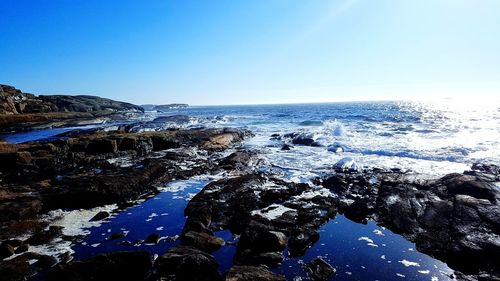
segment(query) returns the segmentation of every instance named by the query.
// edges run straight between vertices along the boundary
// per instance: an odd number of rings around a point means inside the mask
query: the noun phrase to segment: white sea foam
[[[293,209],[277,204],[273,204],[263,209],[252,211],[251,215],[258,215],[269,220],[273,220],[281,216],[286,212],[291,211],[295,211],[297,210]]]
[[[397,261],[402,264],[406,267],[420,267],[420,264],[416,262],[409,261],[405,259],[404,259],[400,261]]]

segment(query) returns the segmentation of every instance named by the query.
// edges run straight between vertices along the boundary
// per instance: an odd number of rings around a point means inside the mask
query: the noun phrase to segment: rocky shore
[[[24,93],[20,90],[8,85],[0,85],[0,133],[18,132],[36,129],[63,127],[89,124],[100,123],[113,120],[122,120],[131,115],[144,112],[144,108],[129,103],[121,102],[95,96],[81,95],[77,96],[61,95],[41,95],[37,96],[29,93]]]
[[[63,233],[58,227],[46,228],[46,222],[39,219],[42,214],[55,209],[69,209],[90,208],[115,203],[124,204],[143,195],[157,192],[158,186],[173,179],[186,178],[199,174],[209,173],[218,168],[219,152],[231,147],[250,135],[250,132],[228,129],[200,129],[149,133],[97,132],[87,135],[52,141],[42,141],[16,145],[3,143],[0,155],[0,210],[2,214],[0,223],[2,244],[0,254],[2,259],[13,256],[32,245],[39,245],[49,242]],[[11,260],[0,263],[0,271],[8,276],[4,270],[13,264],[46,257],[33,256],[28,252]],[[11,238],[28,233],[32,233],[30,237],[23,241]],[[63,237],[69,240],[73,237]]]
[[[340,214],[353,221],[364,224],[371,220],[415,243],[418,250],[447,263],[456,273],[449,278],[463,280],[500,280],[500,166],[475,163],[470,170],[424,181],[410,173],[395,169],[360,168],[352,159],[346,158],[331,165],[330,169],[308,183],[296,183],[261,167],[264,162],[258,152],[245,150],[238,145],[253,134],[248,130],[225,128],[173,129],[146,132],[132,129],[134,125],[121,125],[113,129],[73,130],[50,139],[19,144],[0,142],[0,276],[2,280],[26,280],[41,272],[45,274],[37,280],[224,280],[228,281],[257,280],[286,280],[274,271],[288,257],[302,257],[320,238],[319,228]],[[159,187],[175,179],[188,179],[194,176],[219,173],[226,171],[225,176],[207,184],[189,200],[184,211],[186,219],[177,245],[158,256],[145,251],[127,251],[102,254],[87,260],[73,260],[71,253],[45,254],[32,251],[33,246],[48,244],[56,239],[75,241],[78,237],[64,234],[64,229],[42,218],[48,211],[87,209],[115,203],[120,210],[134,204],[134,200],[158,192]],[[121,119],[129,112],[142,112],[140,107],[95,97],[81,96],[36,96],[23,93],[10,86],[0,85],[0,131],[25,130],[54,125],[56,121],[62,126],[88,118],[102,117],[101,111]],[[335,265],[320,257],[302,265],[311,280],[334,280],[336,272]],[[283,150],[293,150],[297,146],[322,146],[306,134],[270,135],[273,140],[282,141]],[[223,273],[213,253],[231,243],[235,248],[232,267]],[[137,122],[135,126],[155,126],[163,122],[187,122],[183,116],[167,116],[145,123]],[[100,221],[110,216],[108,210],[94,213],[91,221]],[[215,232],[226,230],[233,235],[233,240],[223,240]],[[328,147],[334,153],[342,153],[342,146]],[[152,235],[146,242],[157,243],[160,237]],[[117,233],[109,237],[119,238],[121,234]]]

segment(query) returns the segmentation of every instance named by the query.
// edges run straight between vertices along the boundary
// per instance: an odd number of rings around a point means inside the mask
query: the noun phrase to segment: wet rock
[[[264,228],[252,227],[248,227],[242,234],[238,243],[237,254],[236,252],[235,260],[236,264],[257,265],[263,264],[270,266],[275,266],[279,264],[283,261],[284,257],[282,252],[287,244],[287,237],[282,232],[270,231]]]
[[[40,245],[45,244],[62,235],[62,231],[63,227],[57,226],[50,226],[48,230],[40,231],[35,233],[29,238],[25,241],[25,242],[31,245]]]
[[[493,181],[497,176],[497,169],[490,166],[475,165],[475,169],[461,174],[449,174],[439,179],[422,181],[406,175],[404,171],[396,170],[387,171],[372,169],[354,172],[340,171],[320,182],[340,196],[337,202],[338,210],[348,218],[358,222],[364,222],[368,219],[373,219],[394,232],[399,233],[415,243],[418,250],[444,261],[452,268],[468,275],[499,277],[500,259],[500,208],[499,201],[500,191]]]
[[[288,144],[284,144],[281,149],[282,150],[290,150],[294,147]]]
[[[101,211],[95,215],[90,221],[99,221],[107,218],[111,215],[107,212],[105,211]]]
[[[358,171],[358,167],[354,160],[351,158],[347,157],[340,160],[333,165],[334,170],[342,172],[354,172]]]
[[[345,151],[345,147],[343,145],[337,144],[331,144],[333,145],[328,145],[327,148],[328,151],[333,152],[337,154],[341,154]]]
[[[86,146],[85,153],[91,155],[95,155],[99,154],[112,153],[112,154],[116,153],[118,148],[117,145],[116,140],[104,139],[100,139],[92,141]]]
[[[273,267],[277,266],[283,262],[284,256],[282,252],[257,252],[250,249],[245,249],[239,251],[235,258],[235,264],[254,265],[264,265]]]
[[[126,240],[122,241],[121,240],[118,244],[118,245],[123,246],[131,246],[134,244],[130,241]]]
[[[15,248],[20,246],[23,245],[23,241],[18,239],[10,239],[3,242],[3,243],[7,244]]]
[[[25,245],[22,245],[18,247],[15,249],[15,253],[18,254],[25,252],[29,250],[29,245],[23,244]]]
[[[15,259],[10,261],[0,261],[0,275],[2,281],[23,281],[30,277],[34,275],[39,271],[33,267],[29,264],[28,260],[22,259]]]
[[[60,265],[54,268],[47,276],[45,280],[50,281],[62,280],[71,281],[88,281],[131,280],[145,280],[149,273],[152,267],[151,257],[148,252],[114,252],[116,253],[105,254],[97,256],[89,260],[72,262],[67,265]]]
[[[218,135],[210,137],[209,138],[209,139],[203,143],[201,147],[208,150],[219,150],[227,148],[234,141],[235,137],[233,134],[230,134],[227,133]]]
[[[224,158],[219,165],[223,167],[224,169],[229,170],[237,169],[238,170],[244,170],[251,166],[252,159],[254,155],[248,151],[237,151],[227,156],[229,157]]]
[[[276,231],[270,231],[265,229],[247,228],[243,233],[240,238],[239,247],[250,249],[257,252],[265,252],[282,251],[286,247],[287,243],[287,238],[284,233]]]
[[[181,236],[182,244],[188,246],[192,246],[204,251],[211,253],[221,248],[225,243],[223,239],[214,236],[206,233],[202,233],[193,231],[190,231]]]
[[[153,233],[154,234],[150,234],[144,241],[145,244],[155,244],[155,245],[159,243],[160,239],[161,238],[159,234]]]
[[[37,261],[35,264],[35,266],[39,266],[42,268],[48,268],[52,267],[57,264],[58,260],[54,257],[47,255],[41,255],[37,257]]]
[[[304,255],[308,248],[312,245],[319,240],[319,234],[316,230],[310,229],[301,229],[295,233],[291,236],[288,243],[289,251],[291,256],[300,256]]]
[[[293,144],[298,145],[312,146],[315,142],[314,135],[312,134],[308,134],[302,133],[304,134],[300,134],[294,137],[293,136],[292,142]]]
[[[270,137],[271,140],[281,140],[281,135],[277,133],[273,134],[271,134]]]
[[[116,232],[118,233],[114,233],[108,237],[108,240],[114,240],[126,237],[127,236],[127,232]]]
[[[318,281],[326,281],[331,279],[335,273],[337,271],[332,266],[320,257],[319,257],[304,265],[305,268],[313,280]]]
[[[190,117],[186,115],[174,115],[170,116],[163,116],[155,118],[152,122],[157,123],[168,123],[185,124],[190,122]]]
[[[4,242],[0,246],[0,260],[2,260],[8,257],[13,255],[15,251],[14,247]]]
[[[476,177],[467,175],[452,174],[445,177],[442,180],[446,186],[449,195],[453,196],[458,194],[467,195],[480,199],[486,199],[494,202],[500,199],[498,188],[494,184],[489,182],[479,181]]]
[[[225,281],[286,281],[285,277],[273,273],[263,266],[234,266],[225,274]]]
[[[168,251],[167,253],[160,257],[155,262],[155,267],[161,277],[166,278],[175,278],[175,280],[184,281],[213,281],[222,280],[222,278],[218,271],[218,264],[214,257],[205,252],[199,250],[193,247],[187,246],[179,246]]]

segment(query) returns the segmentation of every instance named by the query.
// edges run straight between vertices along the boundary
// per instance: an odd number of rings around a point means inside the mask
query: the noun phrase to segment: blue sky
[[[139,1],[65,0],[43,1],[0,0],[0,33],[2,40],[0,47],[0,83],[15,85],[24,91],[43,94],[93,94],[136,103],[159,103],[182,102],[193,104],[244,104],[450,97],[455,96],[472,96],[477,99],[500,95],[500,0],[420,0],[416,1],[394,0],[258,0],[244,1],[226,0],[197,1],[185,0]]]

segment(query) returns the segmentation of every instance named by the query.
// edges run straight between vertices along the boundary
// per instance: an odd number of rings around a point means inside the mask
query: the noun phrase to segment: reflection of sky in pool
[[[81,243],[77,243],[73,248],[75,251],[75,258],[80,259],[89,258],[97,254],[106,252],[136,250],[145,250],[153,253],[162,254],[172,247],[179,244],[178,240],[173,242],[167,239],[162,240],[158,245],[146,245],[142,244],[139,246],[130,245],[128,246],[120,245],[120,242],[127,240],[133,243],[138,240],[144,240],[151,234],[157,234],[163,237],[172,237],[181,233],[185,222],[184,215],[184,210],[187,203],[186,197],[188,194],[195,193],[202,189],[207,182],[205,181],[176,181],[168,185],[179,190],[172,192],[161,192],[155,196],[136,206],[131,207],[117,214],[108,222],[102,224],[101,226],[90,229],[91,234],[85,237]],[[119,233],[124,231],[128,231],[127,237],[113,240],[106,240],[109,236],[115,233]]]
[[[286,276],[288,280],[308,280],[307,275],[302,268],[303,262],[308,262],[318,256],[322,256],[337,269],[335,280],[448,280],[452,271],[444,264],[426,255],[416,251],[414,244],[397,235],[370,222],[366,225],[354,223],[339,214],[335,219],[324,225],[320,230],[321,237],[319,241],[308,250],[305,256],[294,258],[287,258],[281,266],[272,270]],[[140,204],[123,211],[114,216],[110,221],[91,229],[91,233],[80,242],[73,246],[76,259],[88,258],[100,253],[131,250],[146,250],[154,254],[162,254],[172,247],[178,245],[179,241],[162,240],[158,245],[150,245],[130,246],[119,245],[122,241],[127,240],[133,243],[137,240],[145,240],[151,233],[156,233],[163,237],[179,235],[183,227],[185,221],[183,212],[187,202],[186,198],[199,191],[208,181],[186,180],[188,181],[176,181],[168,185],[168,191],[164,191]],[[228,270],[231,266],[236,247],[232,245],[227,245],[213,254],[220,263],[221,272]],[[126,237],[114,240],[106,240],[110,235],[122,231],[129,231]],[[222,231],[215,234],[227,240],[231,240],[232,236],[229,231]]]

